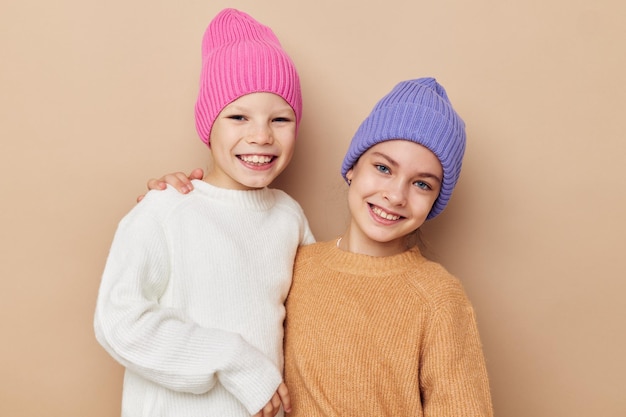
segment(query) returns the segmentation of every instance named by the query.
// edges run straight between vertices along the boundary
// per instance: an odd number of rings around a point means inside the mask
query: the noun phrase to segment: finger
[[[138,203],[143,199],[145,195],[141,194],[143,195],[139,195],[136,200],[137,204]]]
[[[204,171],[200,168],[196,168],[190,173],[189,178],[190,179],[196,179],[200,180],[203,179],[204,175]]]
[[[147,187],[150,190],[162,190],[166,188],[166,183],[158,179],[153,179],[148,180]]]
[[[186,193],[190,192],[194,188],[191,180],[196,178],[188,177],[185,173],[181,172],[176,172],[176,173],[168,175],[162,178],[166,180],[167,183],[173,185],[176,189],[182,193]]]
[[[284,383],[281,383],[281,384],[278,389],[277,392],[280,397],[283,407],[284,411],[288,413],[291,412],[291,401],[288,388],[287,387]]]
[[[270,401],[267,405],[266,407],[267,413],[267,417],[273,417],[277,414],[280,409],[281,402],[278,393],[274,393]]]
[[[168,184],[174,188],[179,192],[185,194],[193,189],[191,182],[184,173],[180,172],[173,173],[167,174],[160,178],[155,180],[151,180],[148,184],[150,189],[165,189],[167,184]]]
[[[271,403],[274,409],[277,410],[280,408],[281,404],[281,398],[278,394],[274,394],[274,395],[271,400]]]
[[[263,417],[274,417],[275,414],[273,405],[272,405],[271,401],[263,408],[262,413],[263,411]]]

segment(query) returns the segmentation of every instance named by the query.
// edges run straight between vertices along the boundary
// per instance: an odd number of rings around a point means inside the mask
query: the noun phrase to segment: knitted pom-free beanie
[[[205,31],[202,42],[202,65],[199,92],[195,108],[196,128],[201,140],[209,145],[211,128],[215,120],[223,108],[243,95],[258,92],[268,92],[280,95],[293,109],[296,116],[296,128],[301,120],[302,103],[300,81],[294,63],[282,47],[278,39],[270,28],[260,23],[247,14],[236,9],[228,8],[217,14]]]
[[[362,123],[352,139],[342,165],[341,174],[347,182],[346,175],[363,153],[373,146],[381,142],[398,139],[410,140],[431,150],[439,159],[443,169],[443,180],[440,192],[427,218],[432,219],[442,212],[449,200],[460,174],[466,141],[465,124],[453,108],[443,87],[433,78],[421,78],[401,82],[377,103],[370,114]]]

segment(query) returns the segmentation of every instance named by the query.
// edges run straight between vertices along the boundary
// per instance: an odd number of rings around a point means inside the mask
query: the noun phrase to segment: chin
[[[264,188],[270,185],[272,181],[251,181],[247,182],[242,182],[241,184],[250,189],[259,189]]]

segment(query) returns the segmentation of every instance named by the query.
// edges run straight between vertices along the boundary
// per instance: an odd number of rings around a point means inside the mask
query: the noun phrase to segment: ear
[[[352,168],[346,172],[346,178],[348,182],[348,185],[350,185],[352,181],[353,173],[353,168]]]

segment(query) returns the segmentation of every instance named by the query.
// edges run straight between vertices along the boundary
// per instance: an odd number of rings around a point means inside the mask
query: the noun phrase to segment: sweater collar
[[[321,243],[321,255],[320,259],[323,265],[331,269],[344,273],[365,276],[393,275],[413,270],[423,263],[428,261],[422,255],[416,246],[397,255],[381,257],[353,253],[339,249],[336,245],[336,240],[326,242]]]
[[[266,210],[271,208],[276,204],[275,190],[265,187],[260,189],[248,190],[236,190],[217,187],[202,180],[192,180],[194,190],[198,195],[207,197],[212,199],[216,199],[221,202],[235,205],[244,209],[261,210]]]

